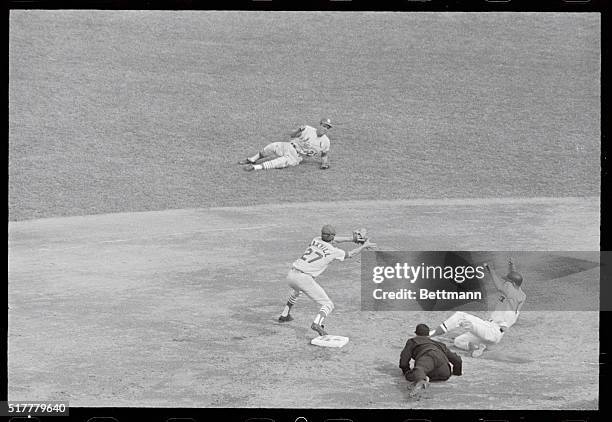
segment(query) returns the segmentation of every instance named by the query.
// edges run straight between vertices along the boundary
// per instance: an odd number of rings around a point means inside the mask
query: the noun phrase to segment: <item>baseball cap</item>
[[[419,336],[429,336],[430,328],[425,324],[418,324],[416,327],[415,334],[417,334]]]
[[[320,122],[321,125],[325,125],[331,128],[333,127],[329,118],[322,118]]]
[[[336,233],[336,231],[334,227],[330,225],[324,225],[321,230],[321,233],[324,235],[335,235]]]

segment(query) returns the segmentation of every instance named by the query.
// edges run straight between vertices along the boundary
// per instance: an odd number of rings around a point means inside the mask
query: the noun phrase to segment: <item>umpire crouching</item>
[[[442,343],[432,340],[429,336],[430,328],[424,324],[418,324],[415,331],[416,336],[408,340],[400,356],[399,366],[403,372],[406,379],[411,382],[408,388],[415,393],[428,387],[430,381],[445,381],[449,379],[451,374],[457,376],[462,375],[462,360],[460,356],[452,352]],[[410,363],[411,359],[414,359],[414,364],[411,370]]]

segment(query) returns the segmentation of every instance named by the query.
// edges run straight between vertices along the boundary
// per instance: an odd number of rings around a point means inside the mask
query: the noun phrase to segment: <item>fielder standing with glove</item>
[[[327,335],[323,325],[324,319],[334,310],[334,305],[322,287],[314,279],[323,272],[332,261],[336,260],[343,261],[360,253],[365,249],[376,247],[376,243],[371,243],[367,238],[366,229],[355,230],[352,236],[336,237],[336,231],[331,225],[324,225],[321,231],[321,236],[313,239],[304,254],[298,259],[294,261],[287,277],[288,283],[292,290],[288,301],[279,318],[279,322],[287,322],[293,320],[290,313],[293,306],[302,292],[321,306],[310,327],[321,336]],[[348,251],[335,247],[334,243],[351,242],[361,244],[357,248]]]
[[[245,165],[244,171],[262,170],[279,169],[300,164],[304,157],[320,157],[321,161],[320,169],[329,169],[329,160],[328,155],[330,148],[330,141],[326,134],[333,127],[329,118],[322,118],[318,128],[306,125],[299,128],[291,134],[291,138],[289,142],[274,142],[267,145],[259,152],[253,156],[240,161],[239,164]]]

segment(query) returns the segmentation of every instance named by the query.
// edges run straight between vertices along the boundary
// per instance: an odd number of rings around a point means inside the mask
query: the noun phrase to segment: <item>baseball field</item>
[[[530,409],[598,409],[599,314],[585,311],[526,311],[499,344],[477,359],[464,355],[464,375],[433,385],[425,398],[411,400],[398,367],[399,353],[417,323],[439,324],[450,312],[361,312],[359,258],[332,265],[318,280],[337,307],[325,323],[331,333],[350,337],[347,347],[335,350],[309,345],[315,333],[308,328],[319,307],[302,297],[294,309],[292,323],[276,322],[287,298],[286,273],[324,223],[335,225],[341,235],[365,226],[381,250],[447,250],[550,251],[598,251],[600,235],[600,19],[598,14],[457,14],[425,13],[11,11],[9,55],[8,390],[10,400],[69,400],[71,406]],[[322,172],[314,160],[289,169],[247,173],[234,163],[271,142],[284,140],[300,124],[316,124],[322,116],[332,119],[330,169]],[[558,302],[562,290],[591,299],[598,268],[579,268],[553,280],[545,278],[546,264],[522,268],[527,299]]]

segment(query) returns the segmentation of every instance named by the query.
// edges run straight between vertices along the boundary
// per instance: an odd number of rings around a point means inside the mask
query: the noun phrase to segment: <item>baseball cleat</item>
[[[426,377],[426,379],[417,381],[417,382],[409,384],[408,389],[410,394],[408,394],[412,397],[421,393],[427,389],[429,388],[429,377]]]
[[[328,334],[324,329],[324,326],[317,324],[313,322],[311,326],[311,329],[317,332],[320,336],[324,336]]]
[[[474,348],[471,353],[471,357],[476,358],[482,356],[486,348],[486,346],[484,345],[474,345]]]
[[[254,170],[254,166],[251,164],[249,164],[244,167],[243,167],[245,171],[252,171]]]
[[[283,316],[281,315],[278,319],[279,322],[289,322],[293,320],[293,317],[291,315]]]
[[[253,163],[247,158],[245,159],[244,159],[238,162],[238,164],[242,165],[251,164]]]

